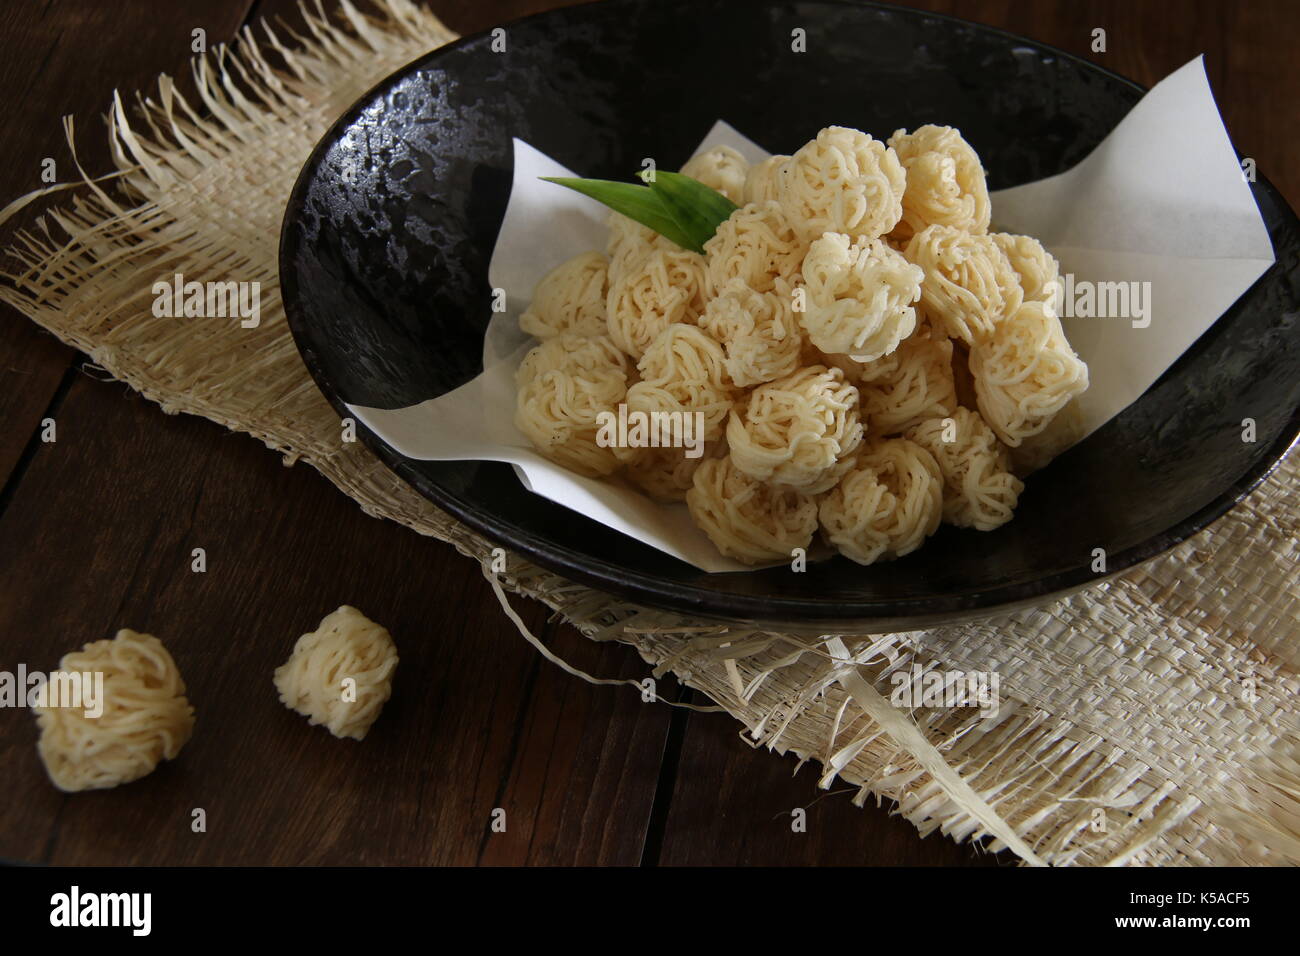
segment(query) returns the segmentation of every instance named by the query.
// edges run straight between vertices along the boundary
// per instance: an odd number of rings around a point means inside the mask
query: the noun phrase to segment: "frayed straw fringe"
[[[383,76],[453,36],[432,15],[404,0],[383,0],[369,17],[344,0],[333,22],[318,2],[308,11],[305,37],[266,26],[193,62],[199,102],[190,104],[164,76],[153,99],[113,97],[108,119],[115,173],[46,189],[8,205],[0,220],[74,186],[70,199],[18,235],[0,279],[0,297],[171,413],[194,413],[255,436],[286,459],[312,464],[365,510],[446,541],[480,562],[512,619],[539,651],[580,677],[539,643],[510,609],[502,587],[545,602],[591,639],[631,643],[659,677],[670,672],[742,721],[749,743],[820,764],[823,789],[839,778],[857,787],[856,803],[889,801],[921,831],[1011,849],[1027,862],[1053,864],[1225,864],[1300,862],[1300,757],[1296,751],[1298,619],[1296,499],[1300,476],[1294,455],[1234,513],[1163,558],[1055,604],[973,624],[874,636],[779,633],[692,621],[586,589],[513,556],[499,576],[489,573],[491,545],[414,493],[358,443],[342,443],[338,419],[304,369],[287,329],[278,295],[276,251],[281,214],[299,168],[332,121]],[[262,323],[254,330],[223,322],[202,325],[152,317],[151,284],[173,272],[263,283]],[[970,708],[895,708],[887,697],[914,664],[925,670],[998,673],[1002,706],[989,718]]]

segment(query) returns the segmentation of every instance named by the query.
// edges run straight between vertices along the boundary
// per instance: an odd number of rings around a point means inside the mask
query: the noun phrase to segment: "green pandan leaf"
[[[647,175],[643,176],[681,229],[688,235],[699,240],[701,247],[714,235],[718,227],[739,207],[726,196],[690,177],[675,172],[657,171],[652,179]]]
[[[614,181],[561,177],[540,177],[546,181],[561,185],[593,198],[617,212],[624,215],[664,236],[683,248],[702,253],[702,247],[680,228],[657,194],[648,187]]]
[[[694,179],[677,173],[656,172],[651,179],[649,171],[641,175],[648,186],[602,180],[556,177],[542,177],[545,181],[557,183],[584,194],[662,235],[682,248],[703,254],[703,245],[715,234],[717,227],[739,208],[726,197]]]

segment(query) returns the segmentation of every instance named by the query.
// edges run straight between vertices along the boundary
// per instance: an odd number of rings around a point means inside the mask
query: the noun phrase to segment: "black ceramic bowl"
[[[568,8],[510,24],[504,52],[493,52],[491,34],[469,37],[428,55],[381,83],[335,125],[313,153],[289,201],[282,238],[281,281],[290,324],[309,369],[330,401],[399,408],[441,394],[479,373],[482,335],[491,315],[487,269],[510,189],[514,134],[583,175],[626,179],[647,155],[674,169],[719,116],[780,153],[792,151],[826,125],[848,125],[885,138],[895,129],[931,122],[958,126],[981,155],[994,189],[1061,172],[1087,154],[1142,96],[1140,86],[1044,45],[963,21],[884,6],[823,0],[789,3],[629,0]],[[1298,434],[1300,398],[1300,233],[1295,215],[1271,186],[1261,181],[1255,188],[1279,261],[1138,403],[1029,480],[1014,521],[989,534],[944,526],[919,552],[866,569],[839,557],[797,574],[783,568],[732,574],[706,574],[524,490],[508,466],[494,463],[410,461],[366,433],[368,443],[392,469],[431,500],[492,539],[571,579],[643,602],[706,617],[831,628],[904,629],[1032,602],[1094,582],[1093,548],[1105,548],[1109,574],[1163,552],[1223,514],[1265,476]],[[1256,419],[1257,441],[1242,442],[1241,422]],[[806,30],[806,54],[790,49],[795,28]]]

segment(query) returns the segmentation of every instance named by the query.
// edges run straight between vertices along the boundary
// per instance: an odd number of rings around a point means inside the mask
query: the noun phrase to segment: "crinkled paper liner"
[[[1011,848],[1024,862],[1055,865],[1288,863],[1300,861],[1300,762],[1296,747],[1300,601],[1296,580],[1298,460],[1293,454],[1243,505],[1172,553],[1055,604],[973,624],[878,636],[785,634],[698,622],[586,589],[514,556],[502,574],[489,573],[491,544],[420,497],[358,443],[342,443],[337,416],[313,383],[292,342],[277,291],[277,241],[284,204],[306,156],[334,119],[383,76],[454,36],[429,13],[404,0],[384,0],[365,15],[343,0],[331,16],[318,4],[309,10],[304,37],[264,26],[193,62],[202,103],[187,104],[164,76],[155,97],[128,105],[115,93],[107,121],[117,173],[94,182],[84,179],[23,198],[0,213],[1,222],[29,203],[70,188],[9,250],[0,297],[170,413],[191,412],[256,437],[291,463],[302,458],[366,510],[452,544],[481,564],[511,618],[547,658],[584,677],[548,653],[511,610],[503,587],[546,603],[591,639],[631,643],[658,676],[671,672],[741,721],[744,741],[821,765],[824,788],[837,778],[859,788],[855,802],[888,800],[921,831]],[[262,282],[262,323],[251,331],[233,323],[185,324],[152,316],[152,280],[173,273]],[[1003,704],[993,719],[969,708],[900,710],[889,703],[892,673],[917,665],[949,671],[997,671]]]

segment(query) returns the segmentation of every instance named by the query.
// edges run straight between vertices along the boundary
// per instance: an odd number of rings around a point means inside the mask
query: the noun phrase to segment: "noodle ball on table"
[[[288,661],[274,672],[274,684],[284,705],[306,717],[311,725],[322,725],[336,737],[363,740],[391,694],[392,678],[398,662],[395,644],[387,630],[369,619],[356,608],[344,605],[324,618],[316,630],[299,637]]]
[[[47,695],[33,708],[39,727],[38,753],[54,785],[67,792],[110,788],[139,779],[153,771],[161,761],[175,759],[192,734],[195,716],[175,661],[156,637],[122,628],[113,639],[93,642],[61,658],[59,672],[99,683],[103,696],[93,709],[100,712],[92,716],[84,706],[70,706]]]

